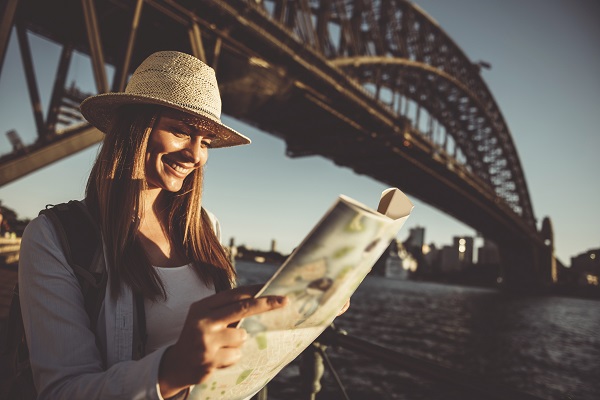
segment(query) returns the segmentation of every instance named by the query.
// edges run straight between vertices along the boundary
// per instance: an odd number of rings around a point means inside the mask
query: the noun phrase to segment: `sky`
[[[556,256],[569,266],[571,257],[593,248],[600,248],[600,214],[598,207],[600,196],[600,133],[600,2],[593,0],[417,0],[416,4],[434,19],[472,61],[484,61],[491,64],[491,69],[482,71],[482,75],[504,116],[512,135],[523,168],[539,229],[542,219],[548,215],[553,222]],[[387,186],[366,176],[358,175],[319,156],[292,159],[285,156],[285,143],[277,138],[225,115],[223,122],[253,139],[251,146],[211,150],[205,170],[204,206],[216,214],[222,226],[224,244],[234,237],[236,244],[267,250],[276,239],[276,250],[287,253],[297,246],[341,193],[376,208],[381,193]],[[46,205],[82,198],[87,177],[99,146],[93,146],[76,154],[1,187],[0,199],[4,205],[15,210],[21,218],[33,218]],[[31,143],[36,136],[14,31],[0,78],[0,132],[16,129],[25,143]],[[425,241],[440,246],[451,243],[453,236],[477,234],[473,229],[446,215],[407,193],[416,206],[398,237],[405,240],[411,227],[425,227]],[[60,49],[57,45],[32,35],[30,39],[44,111],[47,107]],[[85,57],[75,56],[70,68],[68,82],[75,80],[82,91],[93,92],[90,63]],[[6,135],[0,135],[0,155],[9,152],[11,148]]]

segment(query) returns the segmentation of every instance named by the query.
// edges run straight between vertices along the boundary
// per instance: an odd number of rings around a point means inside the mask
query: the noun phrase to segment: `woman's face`
[[[204,128],[201,120],[183,113],[170,110],[161,113],[150,135],[147,148],[145,170],[147,184],[150,189],[161,189],[176,192],[180,190],[186,177],[196,169],[201,167],[206,163],[208,156],[208,148],[212,139],[215,135]]]

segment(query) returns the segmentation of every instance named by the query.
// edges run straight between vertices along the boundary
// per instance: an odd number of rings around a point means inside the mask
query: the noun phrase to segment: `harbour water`
[[[600,301],[552,296],[520,296],[488,289],[389,279],[378,277],[367,277],[352,298],[350,310],[336,320],[336,326],[351,335],[419,359],[470,375],[480,380],[534,395],[542,399],[571,400],[594,400],[600,398]],[[368,399],[444,400],[482,398],[452,385],[426,378],[411,371],[390,367],[377,360],[343,349],[330,347],[327,352],[351,400]],[[299,382],[298,363],[293,363],[269,384],[269,400],[296,398]],[[277,268],[273,266],[239,261],[237,265],[241,284],[265,282]],[[326,372],[322,380],[323,388],[317,399],[342,399],[341,394],[331,374]]]

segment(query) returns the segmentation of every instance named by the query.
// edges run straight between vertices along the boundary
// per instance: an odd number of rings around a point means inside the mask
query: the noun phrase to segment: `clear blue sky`
[[[554,225],[556,253],[563,262],[570,265],[570,257],[591,248],[600,248],[600,218],[599,205],[600,139],[600,2],[593,0],[418,0],[417,4],[435,19],[473,61],[483,60],[492,64],[492,69],[481,72],[508,123],[524,169],[536,217],[551,216]],[[212,150],[206,169],[205,204],[221,220],[225,243],[233,236],[237,243],[267,250],[272,239],[276,239],[280,251],[287,252],[297,245],[339,194],[346,194],[370,206],[376,206],[380,192],[387,187],[365,176],[359,176],[320,157],[286,159],[284,142],[226,116],[224,121],[253,139],[253,145],[231,149]],[[0,200],[24,217],[34,217],[46,204],[81,198],[89,170],[97,150],[95,146],[0,188]],[[35,138],[35,129],[13,34],[0,82],[0,132],[16,129],[26,143]],[[423,203],[409,194],[416,206],[399,237],[405,238],[409,228],[417,225],[426,227],[426,241],[441,245],[450,243],[454,235],[475,235],[473,230]],[[43,106],[47,107],[49,94],[58,59],[58,47],[42,39],[31,37],[32,47],[36,64]],[[84,57],[76,57],[71,67],[69,81],[75,78],[82,90],[91,91],[89,62]],[[10,146],[3,134],[0,138],[0,154],[8,153]]]

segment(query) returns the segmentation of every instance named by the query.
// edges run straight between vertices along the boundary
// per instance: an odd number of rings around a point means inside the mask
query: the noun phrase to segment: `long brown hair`
[[[88,180],[86,191],[86,204],[100,225],[107,252],[107,263],[110,273],[112,295],[117,295],[122,284],[128,284],[133,291],[151,299],[166,298],[164,287],[157,273],[150,263],[137,237],[140,220],[142,191],[148,188],[145,177],[145,159],[148,140],[153,127],[161,111],[161,107],[136,105],[122,108],[112,129],[107,133]],[[169,207],[167,231],[172,241],[192,263],[203,282],[220,290],[232,287],[235,280],[235,271],[212,228],[212,224],[205,210],[201,207],[203,174],[201,169],[195,169],[184,181],[182,189],[178,193],[164,192]]]

